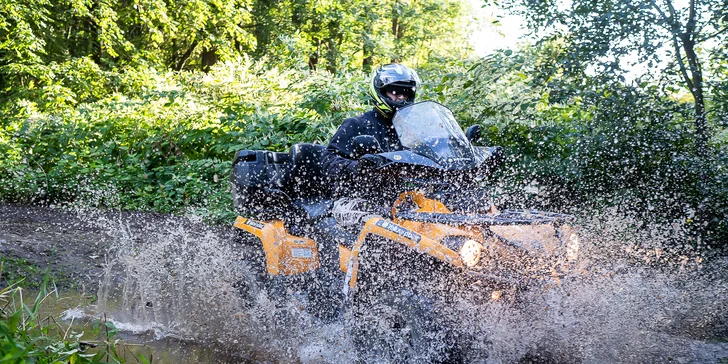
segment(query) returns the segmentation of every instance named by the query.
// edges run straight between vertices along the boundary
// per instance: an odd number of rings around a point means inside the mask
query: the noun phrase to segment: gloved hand
[[[378,170],[383,161],[379,156],[371,154],[366,154],[358,160],[354,162],[356,164],[351,166],[353,171],[353,178],[357,179],[357,183],[375,184],[379,185],[382,181],[382,175]]]

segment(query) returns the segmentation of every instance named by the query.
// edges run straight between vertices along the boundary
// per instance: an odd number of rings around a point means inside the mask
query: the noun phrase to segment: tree
[[[700,59],[710,52],[721,52],[720,47],[712,46],[724,44],[728,30],[728,0],[691,0],[682,7],[676,0],[613,0],[607,1],[573,0],[568,7],[559,0],[536,1],[532,0],[511,0],[506,5],[525,16],[534,30],[541,30],[552,27],[566,29],[572,52],[569,62],[585,63],[596,62],[602,66],[601,71],[607,73],[620,74],[625,70],[620,61],[632,54],[638,54],[640,60],[650,67],[661,65],[659,58],[664,50],[673,60],[666,65],[666,76],[675,75],[671,79],[680,83],[689,90],[694,102],[694,122],[696,154],[700,157],[707,157],[709,136],[706,103],[706,74]]]
[[[123,73],[138,66],[178,71],[195,69],[207,71],[217,62],[235,60],[242,56],[268,60],[271,65],[282,59],[287,66],[307,64],[311,70],[321,69],[333,73],[358,69],[370,70],[373,65],[394,60],[416,64],[420,61],[448,56],[457,59],[466,52],[467,27],[462,26],[465,15],[461,0],[148,0],[126,1],[72,0],[6,0],[0,4],[0,100],[60,98],[43,94],[57,89],[73,79],[57,70],[72,70],[71,66],[80,59],[89,59],[93,65],[82,62],[99,72],[116,71]],[[72,91],[61,97],[72,103],[78,101]]]

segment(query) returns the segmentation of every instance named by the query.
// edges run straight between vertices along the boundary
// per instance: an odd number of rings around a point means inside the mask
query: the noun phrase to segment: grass
[[[69,324],[61,322],[51,315],[42,314],[41,308],[46,301],[60,298],[55,284],[49,282],[47,274],[37,294],[32,297],[27,297],[27,293],[20,285],[23,279],[0,289],[0,362],[7,363],[68,363],[75,364],[98,363],[152,363],[152,357],[147,358],[132,351],[129,344],[121,343],[116,337],[118,330],[104,317],[97,322],[93,334],[98,338],[94,340],[83,340],[84,333],[75,331],[72,326],[73,321]],[[0,275],[3,271],[3,264],[0,262]]]
[[[43,283],[45,275],[48,274],[50,279],[58,286],[67,289],[74,289],[78,288],[78,282],[71,279],[62,271],[46,272],[25,258],[9,257],[0,257],[0,263],[3,267],[2,275],[0,277],[0,285],[10,286],[15,283],[22,281],[25,288],[37,291]]]
[[[23,281],[27,288],[38,289],[43,281],[43,272],[37,267],[24,258],[2,257],[0,259],[0,263],[3,268],[2,273],[2,277],[0,277],[0,283],[4,283],[11,287],[15,283]]]

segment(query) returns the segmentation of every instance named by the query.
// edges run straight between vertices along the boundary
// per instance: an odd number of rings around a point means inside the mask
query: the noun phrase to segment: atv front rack
[[[412,212],[398,212],[396,216],[397,219],[407,220],[417,222],[447,224],[487,226],[494,225],[518,225],[561,224],[574,219],[573,215],[546,212],[535,210],[504,210],[503,212],[493,215],[469,215],[452,213]]]

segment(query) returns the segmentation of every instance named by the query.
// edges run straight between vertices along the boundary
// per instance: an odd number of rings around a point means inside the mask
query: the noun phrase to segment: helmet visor
[[[389,85],[382,88],[383,93],[388,96],[392,95],[396,97],[402,95],[408,100],[414,99],[416,92],[416,88],[417,87],[413,86]]]

